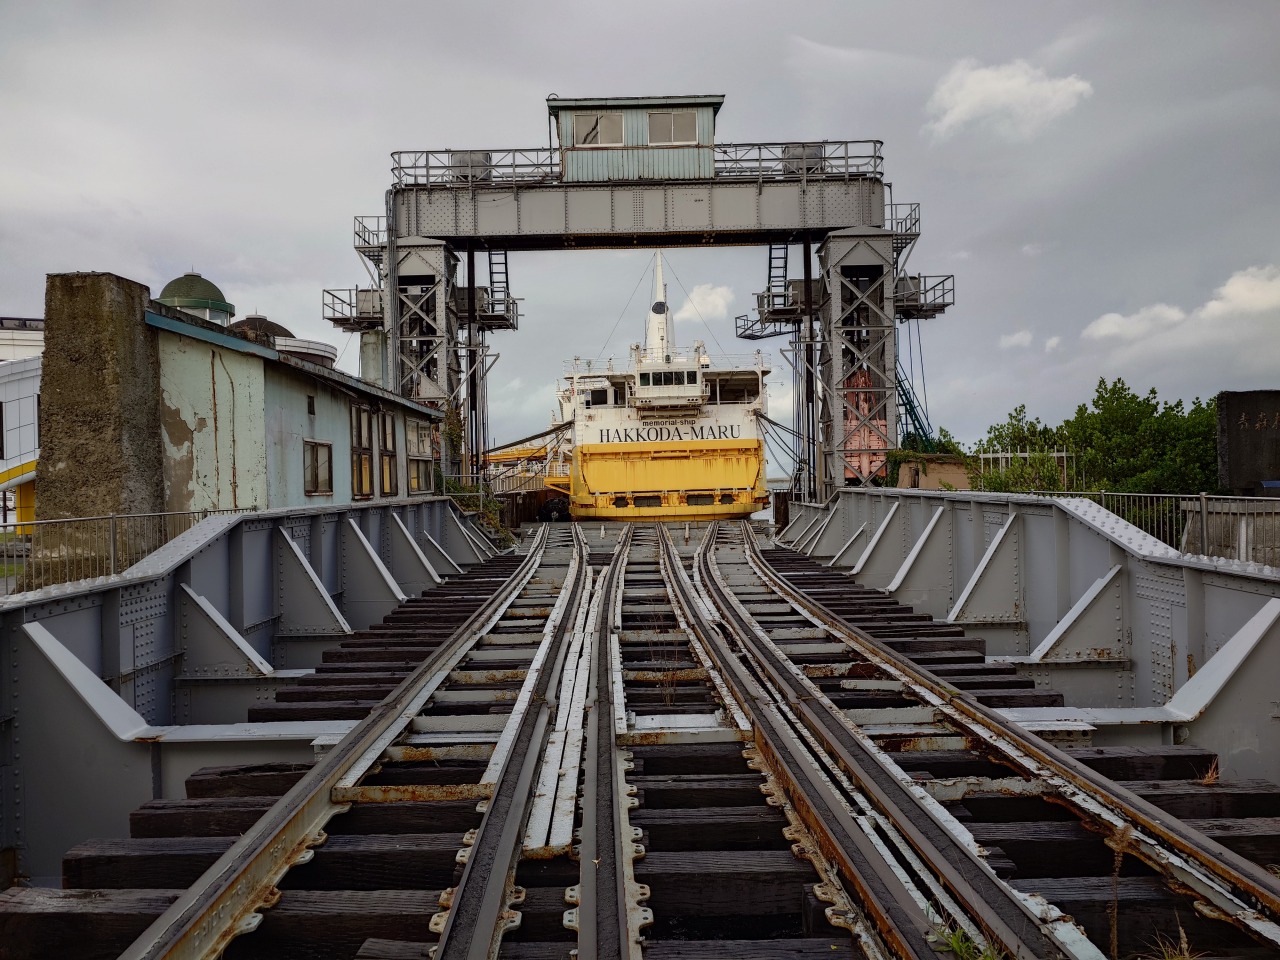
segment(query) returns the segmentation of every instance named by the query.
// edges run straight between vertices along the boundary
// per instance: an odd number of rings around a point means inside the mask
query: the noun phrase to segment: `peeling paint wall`
[[[268,500],[265,413],[264,360],[159,330],[161,444],[164,452],[164,483],[166,511],[242,508],[271,506]]]
[[[349,503],[351,499],[351,454],[350,397],[319,381],[290,371],[268,369],[266,383],[267,484],[271,507],[298,507],[329,503]],[[333,491],[331,495],[306,495],[303,474],[304,440],[331,444],[333,463]],[[314,397],[314,415],[308,413],[307,396]]]

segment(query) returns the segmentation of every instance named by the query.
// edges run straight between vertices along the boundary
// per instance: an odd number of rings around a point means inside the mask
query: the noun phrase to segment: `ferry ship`
[[[749,359],[713,361],[700,340],[685,351],[677,347],[663,279],[662,256],[656,258],[653,302],[648,314],[644,344],[632,344],[628,369],[615,370],[613,362],[570,361],[565,386],[558,392],[559,424],[568,424],[567,476],[547,476],[546,485],[567,496],[573,519],[703,520],[744,517],[768,505],[764,436],[758,415],[766,413],[767,362],[759,350]]]

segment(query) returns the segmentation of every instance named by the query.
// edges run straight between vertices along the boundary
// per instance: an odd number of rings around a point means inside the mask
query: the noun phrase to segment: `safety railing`
[[[921,222],[920,205],[917,201],[908,203],[892,203],[887,205],[885,228],[896,234],[914,235],[920,232]]]
[[[231,510],[115,515],[53,520],[0,523],[0,597],[50,586],[119,574],[206,518],[215,514],[253,512],[256,508]]]
[[[493,182],[516,183],[555,181],[560,179],[559,155],[557,151],[542,148],[538,149],[494,150],[397,151],[392,153],[392,174],[397,185],[445,184],[450,185],[482,185]]]
[[[326,321],[345,328],[375,326],[381,325],[383,317],[382,290],[374,288],[327,289],[322,292],[322,316]]]
[[[832,141],[726,144],[715,144],[715,177],[730,179],[740,178],[759,179],[845,179],[853,177],[880,177],[883,171],[882,141],[868,140],[864,141]]]
[[[895,305],[899,310],[922,309],[928,310],[939,309],[954,305],[955,301],[954,275],[904,275],[898,279],[895,291]]]
[[[353,233],[354,245],[357,249],[368,248],[377,248],[385,245],[387,236],[387,219],[385,215],[355,216]]]
[[[874,140],[723,144],[712,145],[715,179],[843,179],[881,176],[883,171],[882,142]],[[552,182],[561,180],[560,152],[554,148],[483,150],[399,151],[392,152],[392,173],[396,185],[421,185],[479,186],[494,184]],[[360,221],[380,218],[357,218],[357,246],[374,246],[378,243],[361,243]],[[645,150],[648,145],[627,145],[614,148],[620,150]],[[376,229],[366,235],[375,238]]]
[[[1280,567],[1280,499],[1184,494],[1115,493],[1103,491],[1037,491],[1042,496],[1087,498],[1166,544],[1188,554],[1247,561]]]

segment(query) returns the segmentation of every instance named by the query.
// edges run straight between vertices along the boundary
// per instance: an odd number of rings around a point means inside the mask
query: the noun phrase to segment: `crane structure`
[[[919,406],[900,402],[897,326],[906,319],[936,316],[954,302],[954,277],[907,273],[907,260],[920,235],[919,203],[893,203],[879,140],[718,143],[714,131],[723,96],[695,96],[546,99],[554,142],[546,148],[489,150],[407,150],[392,152],[392,178],[383,214],[355,219],[355,246],[369,267],[370,288],[324,291],[325,318],[361,336],[361,374],[396,392],[459,413],[463,425],[461,449],[445,449],[443,457],[463,475],[477,475],[487,435],[485,381],[492,364],[489,334],[518,326],[518,308],[508,286],[507,257],[511,251],[652,247],[758,245],[769,249],[769,288],[759,299],[758,316],[740,321],[738,335],[751,339],[790,334],[797,381],[798,495],[821,501],[838,487],[870,484],[883,474],[886,452],[899,446],[901,416]],[[803,248],[803,279],[788,278],[788,249]],[[477,253],[488,257],[488,284],[477,284]]]

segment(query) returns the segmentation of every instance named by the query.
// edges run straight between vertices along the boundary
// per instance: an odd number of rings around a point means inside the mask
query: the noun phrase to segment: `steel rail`
[[[781,695],[787,707],[798,716],[806,730],[818,739],[824,752],[836,760],[855,785],[887,819],[985,935],[1012,957],[1072,956],[1074,951],[1042,926],[1042,920],[996,876],[971,847],[961,843],[865,744],[851,733],[847,719],[762,633],[728,588],[714,562],[714,530],[709,533],[696,558],[705,591],[758,671]]]
[[[1059,788],[1059,799],[1069,804],[1077,814],[1114,840],[1125,831],[1124,850],[1146,863],[1171,882],[1204,899],[1196,907],[1208,917],[1224,920],[1274,948],[1280,945],[1280,882],[1257,866],[1031,734],[967,694],[924,672],[903,656],[850,624],[783,579],[761,555],[752,530],[742,525],[747,560],[764,582],[825,630],[911,684],[927,704],[948,713],[949,718],[1027,775],[1054,781]]]
[[[669,587],[688,624],[704,644],[743,710],[751,718],[756,746],[774,770],[791,787],[791,800],[831,859],[840,865],[891,955],[919,960],[937,957],[929,940],[936,927],[898,870],[889,864],[815,763],[807,745],[785,719],[773,694],[744,660],[728,637],[717,628],[664,529],[661,533],[661,546],[671,557]],[[714,541],[715,526],[713,522],[699,552]],[[727,630],[736,633],[739,627],[722,619]]]
[[[277,883],[290,867],[311,859],[311,847],[324,840],[323,826],[334,816],[349,809],[350,804],[334,801],[332,792],[342,779],[371,756],[376,760],[387,741],[387,731],[406,722],[404,715],[423,689],[437,679],[451,659],[457,659],[475,644],[524,587],[542,560],[548,536],[544,527],[529,554],[507,583],[416,669],[283,796],[122,953],[119,960],[213,960],[234,937],[255,930],[262,918],[259,911],[278,901]]]
[[[625,800],[614,720],[614,695],[609,658],[610,639],[622,586],[633,527],[629,523],[616,543],[611,561],[600,577],[591,629],[591,684],[587,702],[588,720],[582,806],[584,814],[579,852],[580,878],[578,889],[578,957],[602,960],[632,960],[639,957],[638,930],[631,922],[626,863],[633,841],[624,828],[628,821],[623,809]]]
[[[552,730],[569,638],[576,617],[565,614],[555,628],[548,654],[533,685],[533,706],[515,721],[519,724],[469,853],[462,877],[454,889],[445,924],[434,954],[435,960],[487,960],[496,955],[502,934],[518,920],[509,913],[516,869],[521,853],[526,821],[538,770],[544,760],[547,737]],[[590,593],[590,571],[586,541],[581,529],[574,525],[574,553],[565,583],[570,594],[567,609],[576,611]]]

